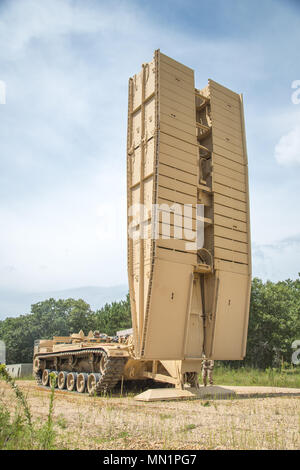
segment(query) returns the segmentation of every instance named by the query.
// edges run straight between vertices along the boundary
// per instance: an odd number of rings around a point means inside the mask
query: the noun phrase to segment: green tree
[[[94,313],[94,324],[96,329],[109,335],[115,335],[118,330],[130,328],[131,326],[131,315],[129,294],[128,293],[126,300],[118,302],[112,302],[111,304],[107,304],[102,308]]]
[[[289,279],[275,283],[268,281],[264,284],[259,278],[254,278],[252,284],[250,315],[248,335],[247,353],[245,362],[255,367],[265,368],[271,366],[279,366],[282,360],[290,362],[292,353],[291,345],[294,340],[300,338],[300,279],[293,281]]]
[[[32,305],[30,315],[22,315],[16,318],[8,318],[0,322],[0,337],[6,344],[8,363],[31,362],[34,341],[43,338],[47,339],[56,336],[65,336],[83,329],[86,335],[90,330],[95,330],[115,336],[117,330],[129,328],[131,324],[131,319],[129,295],[125,299],[119,302],[113,302],[94,312],[84,300],[77,300],[71,299],[61,300],[49,299]],[[262,368],[278,366],[282,360],[290,362],[293,351],[291,347],[293,341],[300,338],[300,279],[282,281],[275,283],[268,281],[264,282],[257,278],[253,278],[252,286],[247,351],[245,361],[230,361],[230,365],[237,367],[241,364]]]
[[[52,298],[41,302],[31,305],[31,314],[25,315],[15,318],[8,318],[0,323],[0,338],[6,343],[7,363],[32,362],[33,346],[35,340],[40,339],[49,339],[55,336],[65,336],[83,329],[86,334],[92,326],[91,322],[92,318],[92,312],[89,305],[82,300],[67,299],[65,300],[56,300]]]

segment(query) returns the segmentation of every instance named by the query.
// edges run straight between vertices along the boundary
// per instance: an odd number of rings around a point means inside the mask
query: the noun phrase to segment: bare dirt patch
[[[57,434],[57,447],[68,449],[245,449],[300,449],[300,396],[289,395],[286,389],[284,396],[272,396],[269,390],[265,390],[262,396],[246,398],[250,392],[258,394],[260,387],[240,387],[241,397],[215,400],[211,399],[144,403],[135,401],[132,396],[91,397],[74,393],[62,392],[55,392],[54,412]],[[31,408],[34,419],[43,420],[47,418],[50,391],[39,387],[32,381],[18,381],[18,384],[25,393]],[[12,411],[16,405],[14,394],[4,382],[0,382],[0,398]],[[239,392],[239,387],[227,387]],[[294,388],[290,391],[297,394]]]

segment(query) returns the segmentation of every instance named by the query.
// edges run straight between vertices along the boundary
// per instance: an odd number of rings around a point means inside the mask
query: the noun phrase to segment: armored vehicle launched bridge
[[[116,339],[90,333],[86,338],[82,332],[77,338],[55,338],[46,344],[45,340],[35,347],[34,369],[37,376],[45,385],[49,383],[49,371],[54,370],[58,375],[58,387],[99,392],[114,387],[121,378],[130,380],[151,379],[172,384],[180,390],[187,384],[197,386],[203,357],[221,360],[240,360],[245,356],[248,322],[251,279],[251,259],[247,157],[242,96],[211,80],[202,90],[195,87],[193,70],[168,57],[157,50],[152,61],[142,65],[142,70],[129,80],[127,160],[128,232],[128,270],[133,332],[125,332]]]

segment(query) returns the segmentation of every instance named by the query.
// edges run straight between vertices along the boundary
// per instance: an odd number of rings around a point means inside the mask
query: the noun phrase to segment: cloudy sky
[[[6,83],[6,104],[0,104],[0,289],[26,292],[75,288],[83,286],[109,286],[127,283],[126,248],[126,196],[125,163],[128,77],[139,70],[141,63],[151,60],[155,49],[160,48],[162,52],[193,68],[196,73],[196,86],[200,88],[211,78],[244,95],[250,178],[251,212],[254,275],[274,280],[297,277],[300,267],[300,221],[299,214],[300,186],[300,102],[300,91],[299,49],[300,33],[300,2],[269,0],[252,1],[234,0],[162,0],[158,1],[126,0],[1,0],[0,6],[0,85]]]

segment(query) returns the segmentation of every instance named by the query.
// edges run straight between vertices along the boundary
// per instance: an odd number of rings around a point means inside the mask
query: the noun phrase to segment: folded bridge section
[[[141,71],[129,80],[128,130],[127,151],[128,219],[128,270],[135,350],[138,358],[148,360],[196,361],[204,355],[217,359],[242,359],[245,354],[250,295],[251,267],[247,159],[242,97],[211,80],[202,91],[195,88],[193,70],[156,51],[152,61],[143,65]]]

